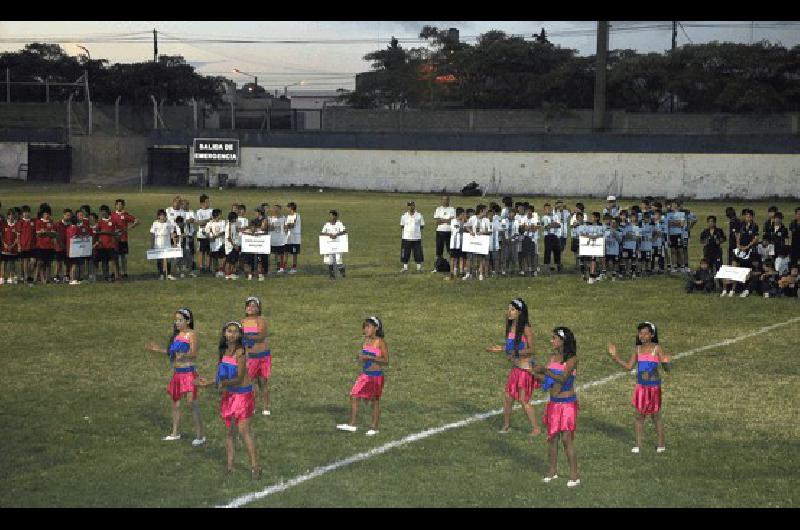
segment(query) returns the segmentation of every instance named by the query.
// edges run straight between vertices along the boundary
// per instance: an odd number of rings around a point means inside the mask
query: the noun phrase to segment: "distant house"
[[[303,90],[289,91],[290,108],[298,114],[297,119],[299,123],[304,123],[304,130],[318,130],[322,128],[322,114],[325,108],[333,106],[347,106],[347,104],[341,100],[341,96],[348,94],[350,91],[341,90]]]

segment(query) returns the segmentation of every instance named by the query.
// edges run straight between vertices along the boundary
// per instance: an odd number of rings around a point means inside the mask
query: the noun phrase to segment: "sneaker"
[[[519,271],[519,273],[521,276],[525,276],[526,272],[525,274],[525,271]]]
[[[422,266],[421,264],[417,264],[416,269],[417,272],[419,273],[423,271]]]
[[[631,450],[631,453],[638,454],[640,453],[640,448],[638,446],[634,446]]]
[[[732,288],[728,293],[728,297],[733,297],[734,295],[734,291]]]
[[[167,279],[172,280],[176,280],[176,279],[173,275],[169,274],[167,275]]]
[[[400,272],[403,273],[408,272],[408,268],[407,267],[403,267]]]
[[[656,448],[656,452],[658,453],[662,453],[666,451],[666,447],[662,446],[660,446]]]
[[[350,432],[354,432],[358,431],[356,426],[352,426],[348,424],[339,424],[335,427],[339,430]]]
[[[69,285],[78,285],[80,282],[77,280],[71,280],[70,282],[69,280]]]
[[[764,298],[768,298],[770,297],[769,293],[764,293],[763,296]]]
[[[258,280],[259,282],[263,282],[265,279],[263,274],[259,274],[258,276]]]
[[[587,281],[588,284],[593,284],[595,282],[594,278],[592,278],[590,277]]]
[[[575,487],[580,485],[580,479],[575,479],[577,480],[569,480],[567,483],[567,487]]]
[[[180,274],[180,278],[183,279],[185,278],[185,273],[181,272]]]
[[[542,479],[542,482],[545,483],[549,483],[554,480],[558,478],[558,476],[557,474],[552,476],[547,477],[547,476]]]
[[[723,290],[720,295],[720,297],[724,297],[728,294],[726,290]]]
[[[180,434],[176,435],[168,435],[164,437],[162,437],[162,441],[173,441],[180,440],[181,436]]]
[[[222,271],[218,271],[215,276],[218,278],[224,278],[225,276],[225,275]]]
[[[270,416],[271,415],[271,411],[269,410],[263,410],[262,413],[262,415],[266,416]]]
[[[293,268],[288,271],[289,272],[287,273],[292,275],[297,273],[297,269]]]
[[[745,289],[740,295],[741,298],[745,298],[749,296],[749,290]]]
[[[466,280],[470,278],[471,276],[471,274],[470,273],[466,273],[462,278],[462,280]]]
[[[163,274],[159,276],[159,280],[164,280],[166,279],[165,274],[164,276]]]
[[[478,278],[480,282],[484,280],[484,278],[483,274],[479,274]]]
[[[204,437],[201,438],[197,438],[192,441],[192,446],[197,447],[203,445],[207,439]]]
[[[0,278],[0,285],[3,285],[5,282],[4,278]],[[10,284],[10,281],[9,282]]]
[[[247,276],[247,280],[251,281],[253,279],[253,275],[252,274],[248,274]]]
[[[277,272],[278,274],[282,274],[285,273],[285,269],[284,268],[280,268]]]
[[[231,274],[233,275],[230,275],[230,279],[233,280],[238,280],[239,276],[235,274]]]
[[[189,273],[189,276],[192,278],[197,278],[197,276],[196,272],[193,271]]]
[[[371,429],[366,432],[366,436],[373,436],[378,434],[379,432],[380,431]]]

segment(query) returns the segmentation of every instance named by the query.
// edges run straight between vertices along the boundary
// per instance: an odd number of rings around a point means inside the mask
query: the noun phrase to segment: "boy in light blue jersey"
[[[652,221],[651,221],[653,230],[652,239],[651,270],[655,271],[655,260],[658,259],[658,274],[664,274],[667,235],[668,227],[665,219],[663,218],[661,209],[656,209],[653,213]]]
[[[668,245],[670,249],[670,272],[678,272],[681,270],[685,251],[683,235],[683,230],[686,223],[685,213],[679,210],[678,199],[673,199],[670,204],[670,208],[666,215],[668,230]]]
[[[652,251],[653,247],[652,242],[654,227],[651,220],[649,212],[644,211],[642,215],[642,220],[639,226],[640,233],[639,256],[640,267],[642,275],[648,275],[652,274],[651,261]]]
[[[611,277],[612,281],[616,279],[619,267],[620,244],[622,240],[622,234],[617,219],[607,214],[608,225],[604,227],[605,249],[605,267]]]
[[[683,208],[682,200],[678,202],[680,210],[685,214],[685,224],[682,231],[684,253],[683,251],[683,261],[681,264],[684,272],[688,273],[690,270],[688,261],[690,232],[697,222],[697,216],[687,208]]]
[[[627,210],[623,210],[620,214],[621,219],[620,226],[622,233],[621,262],[624,269],[623,277],[630,273],[631,278],[635,278],[635,273],[639,231],[637,226],[628,219]]]
[[[586,225],[583,218],[583,212],[576,212],[574,222],[570,229],[571,238],[571,251],[574,253],[576,266],[576,272],[585,279],[585,264],[579,253],[579,238],[586,235]]]

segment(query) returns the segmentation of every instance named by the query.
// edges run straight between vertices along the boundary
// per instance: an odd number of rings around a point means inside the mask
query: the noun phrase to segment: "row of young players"
[[[138,219],[125,211],[125,200],[117,199],[113,214],[107,205],[101,205],[99,213],[91,212],[90,205],[83,205],[79,210],[64,209],[59,220],[53,218],[52,208],[46,202],[40,205],[35,219],[31,219],[31,208],[27,205],[7,209],[5,217],[0,216],[0,231],[2,235],[2,247],[0,251],[0,284],[61,282],[77,285],[82,277],[94,282],[96,270],[101,263],[105,280],[127,279],[128,230],[138,225]],[[70,255],[70,240],[80,237],[92,237],[93,256],[89,258],[77,258]],[[109,263],[114,268],[115,276],[109,277]],[[53,261],[57,267],[52,270]]]
[[[533,204],[518,201],[512,208],[510,197],[505,197],[503,210],[497,203],[479,205],[474,209],[456,208],[456,217],[451,222],[450,252],[451,260],[451,279],[459,275],[465,280],[470,278],[477,262],[477,276],[480,281],[490,273],[504,275],[518,273],[522,275],[537,276],[539,269],[540,234],[544,243],[544,258],[545,272],[562,271],[562,253],[566,247],[569,234],[572,238],[570,247],[575,256],[576,268],[590,284],[601,278],[608,272],[612,279],[629,275],[660,273],[665,272],[665,257],[670,259],[669,272],[688,271],[688,244],[690,231],[696,222],[696,216],[683,208],[680,200],[673,200],[666,214],[662,213],[659,202],[643,201],[645,207],[654,209],[642,211],[639,206],[633,206],[630,211],[620,210],[611,196],[603,213],[593,212],[587,219],[583,203],[576,203],[577,211],[572,213],[558,202],[555,210],[546,202],[542,216],[535,212]],[[582,236],[590,239],[605,238],[605,258],[601,260],[602,272],[598,270],[598,259],[579,257],[579,240]],[[476,255],[462,251],[463,234],[467,232],[476,235],[490,235],[490,247],[488,256]]]
[[[238,427],[248,451],[253,477],[260,477],[262,472],[256,448],[248,426],[256,408],[253,383],[257,382],[264,404],[262,414],[269,417],[269,380],[272,370],[272,353],[269,347],[267,321],[262,315],[261,300],[250,296],[245,302],[245,318],[224,324],[219,343],[219,358],[215,380],[207,380],[197,374],[198,338],[194,331],[194,317],[187,307],[176,311],[172,335],[166,349],[154,343],[145,345],[149,351],[168,355],[174,372],[166,389],[172,400],[172,432],[162,439],[166,441],[180,441],[181,399],[188,396],[197,433],[192,446],[205,445],[206,439],[198,402],[198,389],[216,387],[221,391],[220,414],[227,428],[226,452],[228,473],[235,471],[234,425]],[[550,395],[542,420],[546,428],[550,466],[542,482],[549,483],[557,479],[557,457],[559,440],[563,445],[570,466],[568,488],[580,485],[574,440],[577,423],[578,405],[575,385],[578,363],[576,338],[569,328],[562,326],[554,327],[550,342],[552,348],[547,365],[536,364],[532,329],[527,305],[522,299],[516,298],[509,303],[505,325],[505,344],[488,347],[487,352],[504,353],[511,366],[505,387],[503,423],[500,434],[510,433],[512,406],[515,400],[521,404],[531,424],[533,437],[541,433],[532,401],[532,391],[540,387]],[[658,437],[657,454],[666,451],[663,421],[660,414],[662,400],[659,367],[669,371],[670,359],[660,346],[655,325],[647,321],[637,327],[636,348],[626,364],[619,358],[615,344],[607,345],[612,361],[628,372],[636,366],[637,381],[632,400],[635,413],[635,445],[631,451],[638,454],[642,445],[645,419],[650,416],[655,424]],[[366,436],[379,435],[380,403],[385,383],[384,371],[390,361],[383,323],[377,316],[369,316],[362,324],[364,343],[356,358],[362,370],[350,391],[351,413],[349,422],[336,425],[338,430],[356,433],[359,402],[363,400],[372,404],[371,424]]]
[[[174,265],[181,277],[187,274],[195,276],[198,262],[200,272],[214,273],[219,278],[238,279],[238,272],[243,271],[251,281],[255,273],[262,282],[269,270],[269,255],[241,253],[241,236],[245,234],[254,235],[269,234],[271,241],[271,254],[274,258],[277,274],[288,272],[288,255],[292,255],[292,265],[288,273],[296,274],[301,241],[302,221],[294,201],[287,204],[288,213],[284,216],[281,205],[269,205],[265,203],[256,208],[256,215],[252,220],[248,219],[245,204],[233,203],[230,212],[224,217],[221,209],[211,209],[208,195],[200,196],[200,209],[193,211],[188,209],[188,202],[179,196],[174,197],[172,208],[159,210],[150,230],[153,237],[152,248],[178,247],[182,249],[182,259],[166,260],[166,271],[163,260],[156,260],[160,278],[176,279],[172,274]],[[194,259],[197,250],[198,260]]]

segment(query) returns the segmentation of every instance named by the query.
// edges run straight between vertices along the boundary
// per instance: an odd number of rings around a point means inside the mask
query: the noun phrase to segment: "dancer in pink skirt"
[[[551,337],[552,354],[547,367],[535,366],[534,372],[545,375],[543,389],[550,391],[550,397],[544,413],[543,422],[547,428],[547,435],[549,458],[549,471],[542,481],[548,483],[557,478],[558,440],[562,442],[570,468],[570,478],[567,483],[568,488],[580,485],[577,467],[577,459],[574,438],[577,422],[578,404],[574,386],[578,359],[576,355],[577,348],[574,334],[567,327],[556,327]]]
[[[257,382],[263,405],[262,414],[266,416],[270,416],[269,378],[271,374],[271,353],[267,341],[267,321],[262,315],[261,301],[255,296],[246,298],[245,305],[246,316],[241,321],[243,333],[243,342],[247,355],[247,369],[250,380]]]
[[[197,391],[195,385],[195,380],[198,376],[194,363],[197,357],[197,337],[194,331],[194,320],[191,311],[187,308],[179,308],[175,314],[173,333],[167,349],[161,348],[156,343],[151,343],[145,346],[149,351],[168,354],[170,363],[175,370],[166,390],[172,399],[172,417],[173,421],[171,434],[161,438],[166,441],[180,440],[179,426],[181,417],[180,400],[184,395],[191,394],[191,408],[196,430],[196,438],[192,441],[192,446],[199,446],[205,443],[204,429],[197,400]]]
[[[635,429],[636,445],[631,449],[631,453],[639,453],[642,441],[646,416],[651,416],[655,424],[658,442],[656,453],[663,453],[666,449],[664,427],[660,413],[661,405],[661,381],[658,370],[659,364],[668,372],[670,368],[670,360],[659,344],[656,326],[650,322],[645,322],[638,325],[637,329],[636,348],[627,364],[621,361],[617,355],[617,350],[615,344],[608,344],[608,350],[612,360],[624,369],[629,372],[636,363],[637,381],[632,400],[635,411]]]
[[[505,434],[510,432],[510,420],[514,400],[519,402],[524,410],[532,427],[531,437],[540,434],[540,429],[538,424],[534,405],[530,403],[533,390],[540,387],[540,383],[533,375],[532,368],[535,364],[533,335],[529,320],[527,304],[521,299],[513,299],[507,309],[506,332],[506,346],[498,345],[487,348],[488,352],[496,353],[505,352],[507,358],[512,364],[512,369],[507,379],[504,396],[503,423],[500,433]]]
[[[389,359],[388,348],[384,339],[384,332],[382,323],[378,317],[372,316],[364,321],[362,328],[365,339],[362,350],[358,356],[357,361],[363,363],[362,372],[357,379],[350,392],[351,410],[350,423],[337,425],[337,429],[352,432],[357,431],[357,416],[359,399],[372,402],[372,420],[371,429],[366,432],[366,436],[373,436],[379,433],[380,413],[380,399],[383,391],[384,381],[383,367],[387,366]]]
[[[248,375],[246,352],[242,341],[243,337],[242,326],[237,322],[229,322],[224,325],[220,339],[218,372],[214,383],[201,379],[197,381],[198,386],[205,387],[213,385],[222,390],[222,396],[220,404],[220,414],[225,423],[227,430],[226,446],[228,475],[234,471],[234,424],[236,425],[244,440],[251,462],[251,471],[254,478],[259,478],[262,472],[254,442],[249,429],[249,419],[254,415],[255,403],[251,381]]]

